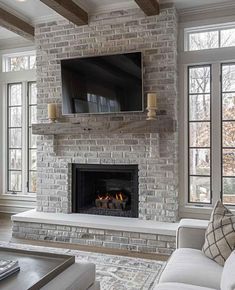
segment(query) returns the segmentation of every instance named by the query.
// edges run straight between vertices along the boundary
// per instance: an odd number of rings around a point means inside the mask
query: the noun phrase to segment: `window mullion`
[[[221,91],[220,72],[220,63],[214,63],[212,66],[212,90],[211,107],[212,111],[211,113],[212,123],[211,121],[212,127],[211,133],[212,141],[212,205],[220,198],[221,192],[221,124],[220,120],[221,112],[221,100],[220,95]]]

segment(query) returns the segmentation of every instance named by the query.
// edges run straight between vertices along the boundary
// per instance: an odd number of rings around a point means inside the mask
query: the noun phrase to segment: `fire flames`
[[[98,195],[97,198],[97,199],[102,200],[110,200],[115,199],[121,201],[125,200],[126,198],[126,197],[122,192],[118,192],[114,195],[112,195],[107,193],[102,195]]]
[[[126,199],[125,195],[121,192],[118,193],[117,192],[115,196],[116,200],[124,201],[122,200]]]
[[[101,194],[97,195],[97,197],[95,201],[96,207],[101,208],[111,209],[124,210],[127,208],[128,198],[124,193],[120,191],[120,192]]]
[[[112,199],[111,195],[107,194],[105,195],[98,195],[98,197],[96,197],[100,200],[111,200]]]

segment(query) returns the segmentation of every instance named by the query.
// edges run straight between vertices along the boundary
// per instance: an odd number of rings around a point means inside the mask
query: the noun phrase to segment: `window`
[[[9,84],[8,87],[8,191],[14,192],[14,193],[22,191],[22,84]]]
[[[235,63],[221,63],[188,66],[188,203],[207,204],[212,204],[212,198],[216,199],[221,198],[225,204],[231,205],[235,205]],[[220,79],[220,84],[215,83]],[[213,115],[211,111],[213,107]]]
[[[226,204],[235,208],[235,88],[235,22],[215,25],[209,25],[201,27],[187,27],[187,23],[181,23],[181,34],[184,38],[180,52],[180,87],[181,93],[184,97],[180,98],[180,110],[184,113],[179,115],[180,139],[180,181],[179,186],[182,193],[180,197],[180,216],[194,218],[198,213],[206,218],[210,213],[211,208],[219,198]],[[208,24],[211,20],[206,20]]]
[[[204,66],[199,66],[189,67],[188,74],[189,91],[188,92],[188,102],[189,106],[188,113],[189,127],[188,125],[189,147],[188,151],[189,153],[189,202],[196,202],[211,203],[211,122],[211,114],[210,110],[211,96],[211,67],[207,65]]]
[[[222,25],[217,27],[213,26],[214,27],[208,26],[196,28],[191,28],[185,29],[185,50],[188,51],[192,51],[208,49],[222,48],[227,47],[231,47],[235,46],[235,24],[233,23],[234,24],[230,24]]]
[[[228,204],[235,204],[235,64],[223,64],[222,67],[222,115],[222,188],[223,200]]]
[[[34,69],[36,68],[36,59],[35,52],[25,52],[27,53],[22,53],[6,55],[3,56],[3,72],[7,72],[20,71]]]
[[[8,107],[7,111],[8,129],[7,146],[8,156],[7,167],[8,171],[7,178],[7,192],[14,194],[26,194],[36,192],[36,137],[32,133],[32,124],[36,122],[37,94],[36,82],[23,82],[21,83],[12,83],[8,84],[7,97],[7,101]]]

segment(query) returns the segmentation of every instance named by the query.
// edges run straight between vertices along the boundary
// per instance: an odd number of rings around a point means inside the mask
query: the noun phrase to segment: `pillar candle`
[[[147,107],[151,107],[149,108],[153,107],[156,108],[157,106],[157,97],[156,93],[148,93],[147,96]]]
[[[54,120],[55,120],[57,116],[56,109],[56,104],[50,103],[52,104],[48,104],[48,118]]]

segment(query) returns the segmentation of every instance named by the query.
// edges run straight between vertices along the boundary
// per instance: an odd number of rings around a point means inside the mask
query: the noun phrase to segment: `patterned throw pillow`
[[[219,200],[216,204],[214,209],[211,215],[211,218],[206,231],[205,238],[205,242],[202,249],[203,253],[208,257],[216,262],[220,265],[223,266],[226,260],[230,255],[235,248],[235,215],[233,215],[231,211],[226,208]]]

